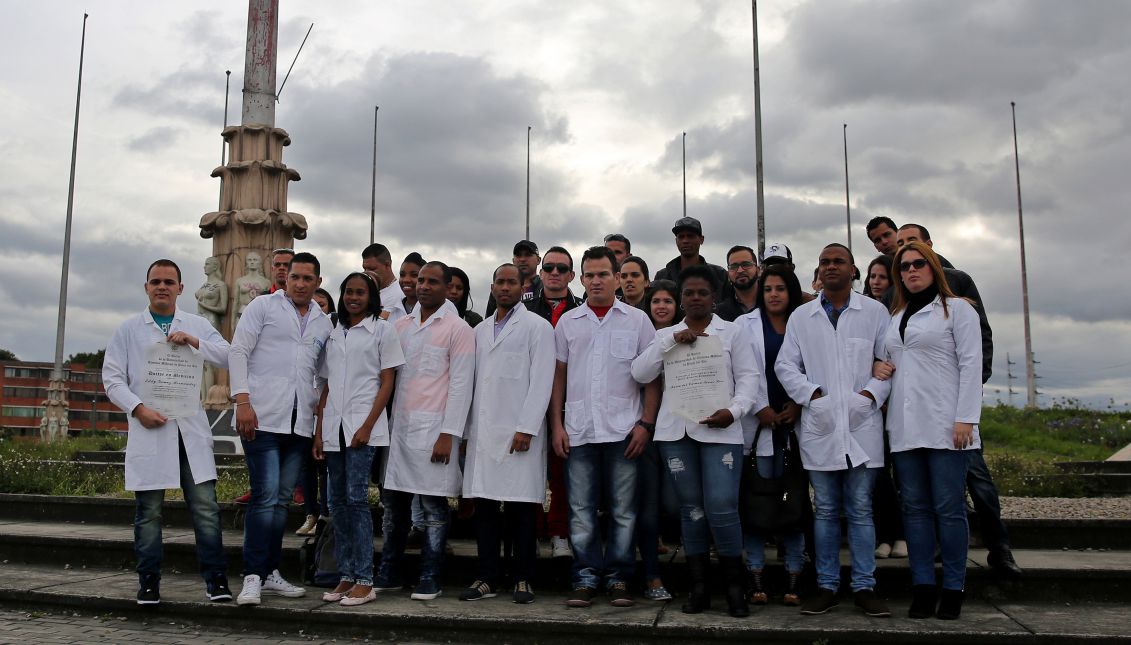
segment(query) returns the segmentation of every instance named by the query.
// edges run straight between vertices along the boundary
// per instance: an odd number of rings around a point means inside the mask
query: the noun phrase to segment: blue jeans
[[[943,589],[964,590],[969,534],[968,521],[965,503],[966,473],[971,451],[921,448],[892,454],[902,497],[904,522],[913,585],[935,585],[934,557],[937,542],[941,553]]]
[[[251,489],[251,497],[247,509],[243,550],[244,570],[243,575],[259,575],[262,579],[280,567],[282,542],[291,498],[302,468],[304,457],[311,449],[312,439],[295,434],[282,434],[259,431],[252,440],[241,439],[245,452]]]
[[[787,572],[800,573],[804,566],[804,557],[805,541],[803,532],[799,530],[781,534],[782,543],[785,553],[785,568]],[[749,570],[763,570],[765,565],[765,545],[768,536],[760,533],[744,533],[744,548],[746,555],[746,565]],[[758,472],[763,473],[771,473],[773,468],[773,457],[769,456],[756,456]]]
[[[650,581],[660,578],[658,546],[659,542],[661,517],[668,516],[674,517],[678,514],[679,504],[674,492],[672,483],[660,456],[656,442],[649,442],[644,452],[637,459],[638,494],[637,507],[636,540],[643,565],[645,580]]]
[[[378,575],[378,586],[385,587],[402,581],[401,565],[406,544],[407,535],[411,527],[411,507],[414,494],[395,490],[385,489],[381,497],[385,508],[383,518],[384,545]],[[450,522],[450,511],[446,497],[423,495],[418,495],[424,511],[424,530],[425,538],[420,561],[420,581],[441,579],[446,540]]]
[[[618,442],[589,444],[571,447],[566,463],[567,493],[570,510],[570,537],[574,553],[572,571],[574,587],[598,589],[604,575],[609,585],[619,582],[627,583],[635,571],[634,535],[636,522],[636,463],[623,456],[629,442],[627,438]],[[609,512],[608,537],[603,542],[597,519],[599,507]]]
[[[227,561],[222,542],[220,515],[215,492],[215,479],[196,484],[193,477],[182,441],[178,440],[179,447],[180,483],[186,503],[191,513],[196,544],[197,556],[201,574],[206,581],[226,573]],[[137,572],[141,577],[154,576],[159,578],[163,553],[161,513],[165,490],[135,491],[136,509],[134,528],[134,548],[137,560]]]
[[[841,537],[840,516],[842,509],[848,521],[848,542],[851,559],[851,588],[853,592],[875,588],[875,531],[872,518],[872,493],[877,470],[860,466],[837,471],[808,471],[814,492],[814,540],[818,586],[836,592],[840,586],[840,560],[839,556]]]
[[[743,453],[742,444],[701,443],[686,436],[680,440],[659,442],[659,448],[680,504],[682,532],[686,556],[707,554],[712,536],[720,557],[741,557],[743,545],[742,531],[738,508]]]
[[[325,452],[328,500],[335,533],[335,554],[341,581],[352,582],[360,585],[373,586],[373,523],[368,497],[369,474],[375,450],[373,446],[350,447],[343,441],[338,445],[343,446],[339,451]]]

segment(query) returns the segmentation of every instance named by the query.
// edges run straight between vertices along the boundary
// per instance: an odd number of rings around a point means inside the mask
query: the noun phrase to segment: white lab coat
[[[797,308],[790,317],[784,341],[775,365],[776,374],[790,398],[802,406],[798,435],[803,464],[807,470],[836,471],[865,464],[870,468],[881,468],[884,463],[881,407],[890,390],[890,383],[872,378],[873,361],[885,357],[884,343],[890,316],[881,303],[853,292],[847,308],[841,315],[835,330],[821,304],[820,297]],[[810,398],[818,388],[826,395],[810,403]],[[862,389],[874,395],[875,402],[859,394]]]
[[[462,475],[459,463],[460,442],[463,437],[473,394],[475,366],[475,333],[460,316],[453,303],[446,301],[422,326],[420,307],[395,323],[406,363],[398,369],[389,454],[384,485],[389,489],[418,494],[450,497],[459,495],[462,489]],[[433,447],[441,433],[453,436],[449,464],[431,463]]]
[[[388,368],[396,368],[404,364],[404,357],[393,324],[374,316],[368,316],[360,323],[348,329],[340,325],[334,327],[327,341],[321,373],[326,379],[327,400],[322,419],[323,450],[331,452],[339,451],[339,426],[348,447],[369,415],[381,385],[381,371]],[[388,446],[390,441],[387,409],[381,411],[374,425],[367,446]]]
[[[398,282],[395,279],[391,284],[380,290],[379,295],[383,311],[389,313],[385,320],[392,324],[408,315],[404,307],[403,301],[404,295],[403,291],[400,287]]]
[[[725,376],[729,376],[727,409],[731,412],[734,422],[725,428],[713,428],[686,420],[671,411],[668,396],[662,399],[657,418],[653,441],[677,441],[686,436],[703,443],[741,444],[743,440],[741,420],[758,398],[759,371],[751,345],[743,328],[713,315],[705,330],[706,335],[720,338],[723,348]],[[673,334],[688,328],[684,321],[673,326],[658,330],[652,342],[632,363],[632,375],[640,384],[650,383],[663,372],[664,355],[678,344]]]
[[[892,316],[886,335],[887,358],[896,366],[888,406],[887,426],[892,453],[919,448],[953,449],[954,423],[961,422],[975,424],[971,450],[981,447],[978,426],[982,405],[981,367],[982,363],[981,331],[977,311],[965,300],[953,298],[947,300],[949,316],[944,318],[941,296],[909,317],[903,340],[898,332],[903,311]]]
[[[543,504],[545,498],[547,446],[546,416],[553,384],[555,369],[554,331],[548,322],[519,303],[496,338],[494,333],[495,317],[490,316],[475,328],[476,365],[475,390],[468,430],[463,497]],[[510,453],[515,432],[533,435],[528,451]]]
[[[599,319],[586,302],[562,315],[555,329],[557,362],[567,363],[566,392],[564,423],[570,446],[621,441],[631,432],[642,412],[641,388],[631,375],[631,362],[655,339],[655,329],[644,312],[615,299],[613,304],[603,319]]]
[[[741,418],[743,433],[744,450],[748,453],[751,449],[756,435],[758,436],[758,444],[755,448],[755,456],[773,456],[772,428],[768,427],[764,428],[761,434],[757,435],[760,423],[755,413],[769,406],[767,376],[764,370],[773,369],[774,365],[766,366],[764,330],[760,310],[756,308],[750,312],[737,318],[734,322],[746,331],[746,337],[751,344],[759,374],[758,397],[748,413]]]
[[[106,393],[109,399],[128,415],[128,435],[125,463],[125,488],[132,491],[180,488],[180,469],[178,435],[183,441],[195,484],[217,479],[211,431],[203,408],[199,407],[193,416],[170,421],[157,428],[147,429],[130,413],[142,402],[139,394],[144,376],[146,350],[155,343],[166,342],[167,335],[156,325],[148,309],[127,319],[116,331],[107,346],[102,373]],[[199,339],[199,351],[205,360],[224,369],[228,364],[228,344],[206,319],[176,308],[169,332],[183,331]]]
[[[310,305],[305,333],[300,332],[300,322],[294,305],[282,289],[256,298],[246,308],[238,323],[232,340],[229,360],[232,396],[247,393],[258,420],[258,432],[291,434],[291,411],[297,411],[294,427],[295,434],[311,438],[314,426],[314,411],[321,393],[321,378],[318,374],[323,349],[331,330],[331,321],[312,300]],[[232,414],[233,428],[236,415]]]

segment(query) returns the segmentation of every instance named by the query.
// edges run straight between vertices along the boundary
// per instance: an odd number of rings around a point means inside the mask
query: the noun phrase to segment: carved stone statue
[[[237,280],[235,290],[237,304],[236,317],[237,321],[251,301],[257,296],[268,292],[271,286],[271,281],[262,273],[262,258],[257,252],[252,251],[247,254],[245,261],[245,274]]]
[[[210,257],[205,260],[204,269],[207,278],[205,283],[196,291],[195,296],[198,303],[198,313],[210,322],[215,329],[220,330],[221,318],[227,313],[228,303],[228,291],[223,279],[222,269],[219,259],[215,257]]]

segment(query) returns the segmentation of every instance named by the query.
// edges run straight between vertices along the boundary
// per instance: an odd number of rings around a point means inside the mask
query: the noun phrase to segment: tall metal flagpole
[[[686,132],[682,132],[682,138],[683,174],[683,217],[687,217],[687,204],[686,181]]]
[[[1025,346],[1027,387],[1027,408],[1035,408],[1037,404],[1035,377],[1035,371],[1030,328],[1030,314],[1027,275],[1027,267],[1020,178],[1015,103],[1011,101],[1011,106],[1015,160],[1015,170],[1017,193],[1017,200],[1020,246],[1023,307],[1024,342]]]
[[[41,424],[41,433],[50,441],[60,438],[66,438],[69,425],[66,410],[66,383],[63,372],[63,356],[68,285],[70,245],[73,216],[74,191],[77,157],[78,132],[81,100],[81,87],[85,48],[85,30],[88,14],[84,13],[80,51],[79,69],[76,96],[76,103],[70,169],[62,262],[54,364],[43,418]]]
[[[223,129],[227,129],[228,121],[229,95],[230,87],[230,70],[226,70],[225,98],[224,109]],[[221,157],[221,167],[226,164],[227,139],[222,136]],[[221,182],[218,200],[219,201],[218,208],[223,209],[223,186]]]
[[[850,207],[849,179],[847,145],[847,137],[846,132],[847,128],[847,124],[843,124],[844,151],[845,177],[846,209],[846,221],[847,245],[851,254],[852,251],[851,216]]]
[[[757,6],[757,0],[752,0],[753,32],[754,111],[755,123],[756,167],[757,226],[758,252],[758,257],[761,258],[765,249],[765,223],[764,190],[760,93],[760,71],[758,37]]]
[[[526,206],[525,229],[525,235],[524,239],[530,240],[530,150],[531,134],[532,126],[528,126],[527,139],[526,187]]]
[[[377,114],[380,106],[375,106],[374,115],[373,150],[373,157],[371,187],[371,217],[369,243],[373,244],[375,240],[375,197],[376,187],[375,189],[377,166]]]

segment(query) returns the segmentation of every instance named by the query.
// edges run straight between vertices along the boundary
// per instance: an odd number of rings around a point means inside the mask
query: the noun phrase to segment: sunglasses
[[[925,259],[921,258],[910,261],[901,262],[899,266],[901,272],[906,272],[913,268],[917,270],[921,270],[929,264]]]
[[[556,272],[563,275],[568,273],[572,270],[570,266],[564,263],[552,264],[548,263],[542,265],[542,271],[549,274]]]

